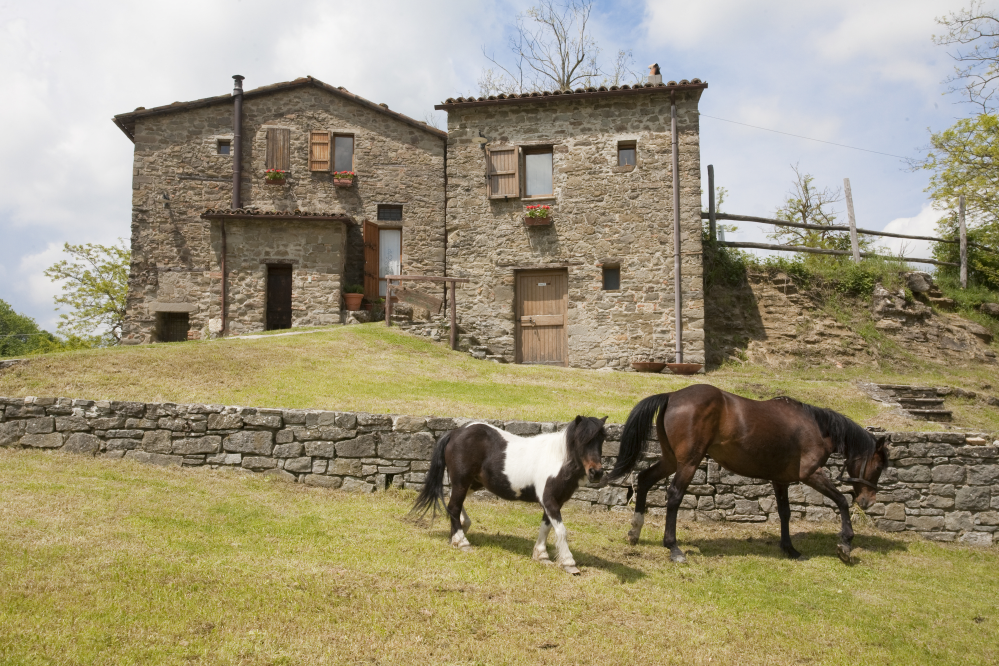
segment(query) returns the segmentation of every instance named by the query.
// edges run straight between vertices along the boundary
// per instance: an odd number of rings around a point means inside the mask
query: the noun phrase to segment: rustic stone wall
[[[854,327],[843,324],[824,310],[822,295],[816,290],[799,289],[792,278],[781,272],[775,275],[760,272],[747,274],[745,282],[738,285],[720,284],[712,286],[707,294],[705,328],[708,366],[716,366],[730,359],[778,367],[796,364],[865,365],[876,363],[879,353]],[[962,365],[973,363],[996,364],[997,358],[990,332],[983,326],[912,299],[906,300],[904,292],[892,293],[878,285],[869,303],[857,304],[869,310],[874,328],[906,353],[920,358]]]
[[[436,438],[471,419],[192,404],[117,402],[35,397],[31,398],[0,398],[0,447],[48,449],[170,466],[211,466],[263,473],[290,482],[364,492],[388,488],[421,489]],[[882,476],[878,502],[867,511],[879,528],[890,531],[914,531],[929,539],[991,545],[999,525],[999,440],[984,446],[969,445],[981,437],[949,432],[923,433],[880,433],[887,441],[890,463]],[[681,507],[680,520],[755,522],[776,522],[778,517],[770,483],[728,473],[707,459],[697,472]],[[634,474],[608,487],[580,487],[570,504],[592,510],[628,511]],[[837,520],[832,502],[798,483],[790,488],[792,515],[795,520],[818,521]],[[567,424],[514,421],[487,421],[510,432],[525,436],[555,431]],[[621,425],[608,425],[604,465],[612,465],[618,452]],[[654,487],[649,496],[650,514],[665,513],[665,484]],[[658,457],[658,445],[649,444],[638,468],[645,468]],[[830,460],[830,473],[838,475],[841,459]]]
[[[491,354],[515,360],[515,270],[526,268],[568,268],[568,364],[577,367],[627,367],[632,360],[673,360],[673,217],[669,94],[651,91],[645,94],[589,100],[568,98],[496,106],[452,107],[448,109],[448,270],[451,275],[471,278],[470,284],[458,286],[457,303],[462,327],[489,348]],[[697,107],[699,92],[678,94],[685,361],[703,362],[704,300],[702,290],[699,141]],[[489,200],[486,188],[486,159],[483,139],[493,145],[553,144],[554,197],[546,201]],[[526,203],[552,204],[552,226],[527,227],[522,223]],[[617,167],[618,141],[637,141],[637,166]],[[621,290],[602,291],[602,266],[620,264]]]
[[[284,246],[294,267],[293,300],[307,310],[295,313],[294,326],[327,322],[338,309],[342,283],[362,283],[363,273],[362,221],[376,221],[378,203],[403,205],[403,271],[442,276],[444,269],[444,137],[316,87],[307,85],[256,96],[249,90],[244,101],[242,205],[266,211],[347,214],[355,221],[341,230],[336,221],[323,228],[296,226],[283,220],[258,220],[242,223],[259,231],[227,239],[227,262],[239,265],[240,274],[230,275],[227,306],[236,333],[263,330],[263,287],[259,279],[269,252],[262,251],[261,244],[271,241]],[[133,175],[132,260],[124,343],[155,342],[156,311],[188,311],[192,330],[209,332],[209,320],[220,320],[220,222],[200,219],[206,208],[228,208],[231,201],[232,157],[217,154],[218,140],[232,140],[232,103],[228,102],[136,118]],[[330,173],[311,172],[308,167],[308,132],[314,129],[354,135],[356,183],[350,188],[334,187]],[[291,129],[291,171],[285,185],[264,184],[267,128]],[[329,236],[327,252],[341,253],[336,262],[312,261],[309,254],[318,234]],[[296,289],[310,287],[315,294],[297,294]],[[226,232],[238,225],[229,220]]]

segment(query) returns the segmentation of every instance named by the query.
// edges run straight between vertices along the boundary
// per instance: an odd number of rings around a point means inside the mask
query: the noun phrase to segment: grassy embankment
[[[695,382],[707,382],[747,397],[762,399],[784,394],[845,413],[865,425],[880,425],[892,429],[922,429],[935,427],[889,414],[855,387],[856,380],[957,386],[978,392],[995,380],[993,367],[958,368],[939,365],[908,365],[901,370],[827,367],[778,370],[749,366],[728,367],[694,378],[532,366],[501,365],[474,360],[470,356],[378,324],[316,330],[299,335],[88,350],[40,356],[0,373],[0,396],[64,396],[100,399],[234,404],[267,407],[314,408],[431,415],[538,420],[569,420],[577,414],[609,415],[611,422],[623,422],[634,403],[650,394],[674,390]],[[959,425],[999,432],[999,410],[974,400],[948,399]]]
[[[564,512],[582,575],[574,578],[528,559],[540,515],[533,505],[472,501],[471,555],[449,548],[443,521],[428,528],[403,519],[414,496],[407,491],[362,496],[269,481],[260,477],[220,471],[167,469],[48,453],[0,450],[0,664],[324,664],[328,663],[579,664],[674,663],[692,664],[855,663],[995,664],[999,632],[999,551],[927,542],[859,527],[853,566],[845,566],[834,556],[834,526],[793,523],[796,545],[810,559],[794,563],[778,556],[777,531],[773,525],[681,524],[680,536],[690,564],[674,566],[661,546],[662,522],[652,518],[638,547],[626,546],[627,515]]]

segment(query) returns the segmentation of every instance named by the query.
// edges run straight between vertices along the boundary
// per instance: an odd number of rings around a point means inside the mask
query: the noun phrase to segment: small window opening
[[[377,220],[382,221],[402,221],[402,205],[390,205],[384,204],[377,207]]]
[[[524,150],[525,184],[525,197],[536,197],[551,196],[553,192],[553,151],[551,147],[543,148],[528,148]]]
[[[636,141],[622,141],[618,143],[618,166],[632,166],[636,165]]]
[[[189,320],[189,313],[157,312],[158,325],[157,338],[162,342],[182,342],[188,340],[188,332],[190,327]]]
[[[217,154],[222,155],[231,155],[231,140],[219,140],[217,143]]]
[[[338,172],[347,171],[354,171],[354,136],[335,136],[334,141],[334,171]]]
[[[602,290],[620,290],[620,267],[614,266],[604,266],[602,273]]]

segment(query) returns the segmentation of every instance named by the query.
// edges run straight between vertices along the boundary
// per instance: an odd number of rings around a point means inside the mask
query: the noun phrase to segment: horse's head
[[[875,503],[878,486],[878,481],[887,463],[887,453],[884,447],[884,442],[880,441],[869,458],[858,458],[847,460],[845,466],[850,478],[846,480],[853,485],[855,502],[865,510]]]
[[[575,463],[582,468],[590,482],[594,483],[599,482],[603,475],[602,460],[602,445],[606,436],[604,426],[607,416],[601,419],[577,415],[567,430],[566,439],[569,454]]]

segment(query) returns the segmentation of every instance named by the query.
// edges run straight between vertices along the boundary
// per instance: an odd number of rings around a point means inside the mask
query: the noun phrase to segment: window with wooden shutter
[[[279,169],[285,171],[290,171],[290,129],[270,128],[267,131],[267,145],[265,165],[265,169]]]
[[[330,157],[331,149],[331,133],[327,131],[310,131],[310,149],[309,162],[311,171],[317,171],[326,172],[330,171],[331,161]]]
[[[520,197],[519,178],[519,162],[518,149],[512,146],[488,148],[486,153],[488,184],[487,189],[489,198]]]
[[[524,150],[524,168],[525,172],[524,185],[524,198],[550,198],[553,194],[553,147],[532,147]]]
[[[336,135],[334,139],[334,172],[354,171],[354,139],[353,135]]]

